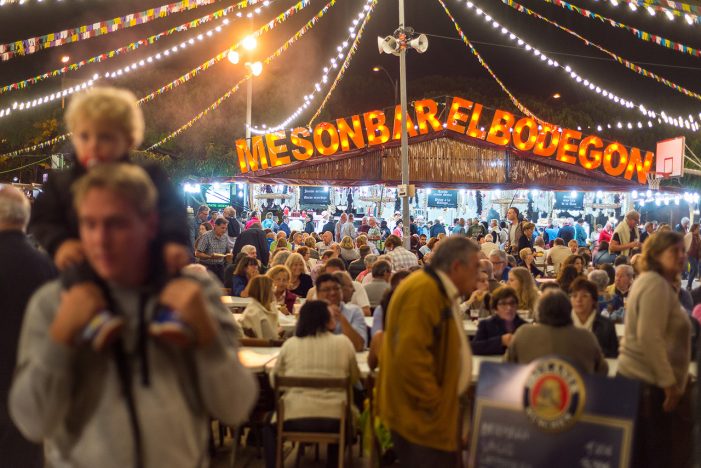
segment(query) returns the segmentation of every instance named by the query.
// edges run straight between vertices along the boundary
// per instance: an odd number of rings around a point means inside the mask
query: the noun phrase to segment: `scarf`
[[[631,242],[630,234],[631,230],[627,224],[625,220],[622,220],[617,226],[614,231],[613,235],[617,234],[621,245],[626,244]],[[619,252],[620,255],[628,256],[630,253],[630,249],[626,249]],[[635,240],[639,240],[639,231],[636,229],[634,229],[635,235]]]

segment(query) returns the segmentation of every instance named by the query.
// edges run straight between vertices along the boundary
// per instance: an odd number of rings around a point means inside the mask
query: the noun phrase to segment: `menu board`
[[[577,211],[583,211],[584,207],[584,193],[582,192],[570,193],[572,192],[555,192],[555,201],[554,208],[558,210]]]
[[[329,205],[330,201],[330,196],[328,188],[312,186],[300,187],[300,206],[305,207],[311,206],[318,207],[325,207]]]
[[[528,365],[483,362],[480,369],[473,422],[473,433],[470,466],[481,467],[511,466],[518,467],[568,466],[573,467],[627,467],[631,464],[634,425],[638,406],[638,383],[622,378],[608,378],[581,373],[567,361],[550,356]]]
[[[453,190],[432,190],[428,197],[428,207],[435,208],[457,208],[457,191]]]

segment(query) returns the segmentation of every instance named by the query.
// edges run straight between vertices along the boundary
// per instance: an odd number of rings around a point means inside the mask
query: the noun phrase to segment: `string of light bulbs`
[[[653,110],[649,107],[639,103],[635,103],[631,100],[620,97],[606,88],[579,74],[568,65],[562,65],[556,60],[551,58],[495,20],[482,8],[475,6],[473,2],[468,0],[466,4],[467,9],[490,24],[503,35],[518,45],[521,49],[534,55],[543,66],[560,68],[574,82],[612,102],[628,109],[636,108],[648,119],[658,119],[659,122],[690,130],[697,131],[701,128],[693,116],[689,115],[688,121],[683,117],[669,117],[672,113],[661,110]],[[625,126],[642,128],[634,122],[628,122],[617,129]],[[644,125],[640,121],[636,123]],[[698,117],[701,119],[701,112]]]
[[[153,44],[160,39],[182,32],[194,29],[207,23],[226,16],[236,10],[244,9],[262,2],[263,6],[269,6],[270,0],[244,0],[201,17],[131,43],[125,46],[120,47],[77,62],[72,63],[39,75],[5,85],[0,87],[0,94],[23,89],[47,79],[60,76],[70,72],[76,71],[90,64],[100,63],[132,51],[140,47]],[[256,8],[254,13],[261,13],[261,8]],[[235,15],[242,18],[243,14],[239,11]],[[252,15],[250,11],[246,16]]]
[[[136,69],[139,65],[143,66],[147,63],[152,63],[154,59],[159,60],[163,57],[174,54],[190,45],[194,44],[194,39],[190,37],[189,41],[186,41],[177,46],[167,49],[162,53],[158,53],[154,56],[131,64],[112,72],[108,72],[103,76],[96,74],[90,79],[84,82],[66,89],[55,91],[47,94],[41,97],[21,102],[16,101],[4,108],[0,108],[0,118],[7,117],[18,112],[27,111],[36,107],[64,98],[77,92],[93,86],[95,82],[101,79],[117,77]],[[222,31],[222,27],[218,26],[206,32],[207,36],[212,37],[214,33]],[[222,23],[224,25],[229,25],[229,20],[225,18]],[[205,35],[201,34],[198,36],[203,39]]]
[[[23,111],[51,102],[84,89],[101,79],[112,79],[117,78],[136,70],[141,67],[152,64],[195,44],[195,36],[188,40],[153,55],[106,73],[102,76],[96,74],[88,81],[71,88],[46,95],[40,98],[20,103],[15,103],[0,110],[0,118],[9,116],[12,112]],[[226,58],[230,51],[240,47],[241,42],[236,43],[200,65],[145,96],[139,102],[146,102],[185,83],[202,72],[207,70],[212,66]],[[268,32],[308,5],[311,0],[302,0],[261,27],[249,36],[256,38],[264,33]],[[221,24],[211,29],[204,34],[198,34],[196,38],[199,42],[222,31],[222,27],[230,23],[229,18],[224,18]]]
[[[273,29],[284,22],[295,14],[301,11],[306,7],[311,4],[311,0],[301,0],[290,8],[259,28],[241,41],[236,43],[222,51],[214,57],[201,64],[197,67],[182,75],[140,99],[139,103],[147,102],[164,93],[170,91],[183,84],[210,68],[214,65],[224,60],[231,54],[236,52],[240,47],[253,39],[254,40]],[[133,63],[131,69],[135,69]],[[336,4],[334,0],[331,5]]]
[[[639,11],[646,10],[651,16],[655,16],[657,12],[664,14],[668,20],[673,21],[677,17],[682,18],[690,25],[697,24],[701,24],[701,9],[697,6],[679,2],[665,1],[668,7],[653,3],[649,0],[607,0],[611,5],[616,7],[621,3],[626,3],[631,11]]]
[[[252,78],[252,74],[249,73],[224,94],[197,115],[168,135],[146,149],[146,151],[150,151],[155,148],[162,145],[176,137],[186,130],[190,128],[197,122],[216,109],[236,92],[244,82]],[[263,64],[267,66],[280,56],[317,24],[330,8],[335,5],[336,0],[330,0],[320,11],[282,45],[270,55],[263,60]]]
[[[297,109],[279,124],[275,126],[262,125],[260,130],[257,126],[251,126],[250,131],[255,134],[262,134],[279,131],[286,128],[309,107],[317,94],[321,92],[323,85],[328,82],[328,75],[331,70],[339,67],[338,62],[343,57],[342,53],[344,49],[348,47],[350,39],[353,43],[347,52],[339,74],[340,76],[346,70],[350,63],[350,59],[355,53],[357,49],[358,40],[359,41],[369,17],[377,3],[377,0],[367,0],[361,11],[352,21],[348,28],[349,34],[343,42],[336,47],[336,53],[328,60],[329,64],[323,68],[321,79],[314,84],[314,89],[308,94],[304,95],[304,104],[300,105]],[[329,91],[329,95],[340,78],[338,75],[337,78]],[[356,28],[360,22],[360,26],[356,34]]]
[[[48,147],[65,140],[70,137],[70,133],[66,133],[42,142],[3,154],[0,154],[0,157],[13,157],[28,152],[34,151]],[[264,31],[269,31],[276,24],[282,23],[290,16],[309,4],[311,0],[303,0],[277,16],[257,30],[254,34]],[[309,29],[326,13],[329,8],[335,4],[336,0],[332,0],[313,18],[304,25],[293,38],[293,42],[288,41],[277,51],[266,60],[273,58],[278,54],[282,53],[290,45],[297,40],[295,36],[304,34]],[[139,100],[139,104],[152,100],[156,96],[168,91],[178,86],[172,82],[145,96]],[[182,84],[206,69],[201,66],[173,81],[182,80]],[[223,60],[231,50],[237,48],[239,44],[237,43],[231,48],[226,50],[213,59],[207,62],[217,59],[217,62]]]
[[[360,41],[365,27],[372,16],[372,12],[377,4],[377,0],[373,0],[364,6],[364,8],[367,12],[359,30],[349,51],[338,73],[319,107],[309,121],[307,126],[310,128],[313,122],[319,115],[327,103],[349,66],[353,56],[358,47]]]
[[[680,93],[701,101],[701,95],[656,74],[638,65],[595,43],[577,33],[542,15],[525,7],[519,3],[513,0],[499,0],[504,4],[521,13],[532,16],[557,28],[577,38],[586,45],[594,47],[605,54],[611,57],[617,62],[623,65],[630,70],[640,75],[654,80]]]
[[[437,0],[444,10],[446,14],[450,19],[459,35],[462,40],[477,59],[480,64],[497,83],[509,98],[517,109],[527,116],[533,118],[540,123],[545,121],[540,119],[516,98],[492,70],[491,68],[471,43],[460,27],[452,14],[443,0]]]
[[[176,2],[110,19],[97,22],[39,36],[15,41],[0,45],[0,61],[6,61],[18,56],[30,55],[38,51],[81,41],[142,25],[161,18],[212,4],[221,0],[183,0]]]
[[[577,6],[564,0],[541,0],[547,3],[557,6],[572,13],[576,13],[588,19],[597,20],[614,28],[622,29],[628,31],[636,38],[642,41],[649,42],[676,52],[695,57],[701,57],[701,50],[685,44],[668,39],[664,37],[647,32],[599,14],[588,9]]]

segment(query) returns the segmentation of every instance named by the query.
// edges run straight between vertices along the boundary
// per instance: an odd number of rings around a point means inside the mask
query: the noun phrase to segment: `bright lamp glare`
[[[248,36],[243,39],[242,44],[244,48],[248,50],[252,50],[256,48],[257,44],[257,41],[255,37],[251,36]]]
[[[252,74],[255,76],[259,76],[262,72],[263,66],[261,62],[256,62],[249,64],[249,66]]]
[[[233,50],[228,53],[228,60],[233,64],[238,64],[240,59],[239,53],[236,51]]]

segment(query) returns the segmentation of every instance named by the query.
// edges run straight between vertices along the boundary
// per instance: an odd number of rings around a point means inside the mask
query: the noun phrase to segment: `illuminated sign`
[[[448,108],[439,111],[439,103],[432,99],[418,100],[407,114],[407,131],[410,138],[446,130],[489,142],[498,146],[511,147],[523,152],[529,152],[536,156],[578,166],[591,171],[598,170],[610,175],[645,184],[647,175],[653,165],[654,153],[614,142],[606,142],[597,135],[584,135],[579,131],[539,122],[531,117],[519,117],[509,112],[497,109],[490,118],[483,105],[460,97],[453,97]],[[236,149],[241,173],[254,172],[259,170],[278,167],[316,157],[331,156],[354,150],[370,149],[393,140],[400,140],[401,124],[400,106],[396,106],[393,118],[390,122],[383,111],[375,110],[329,122],[320,122],[311,130],[301,127],[264,135],[252,136],[249,149],[245,139],[236,140]]]

